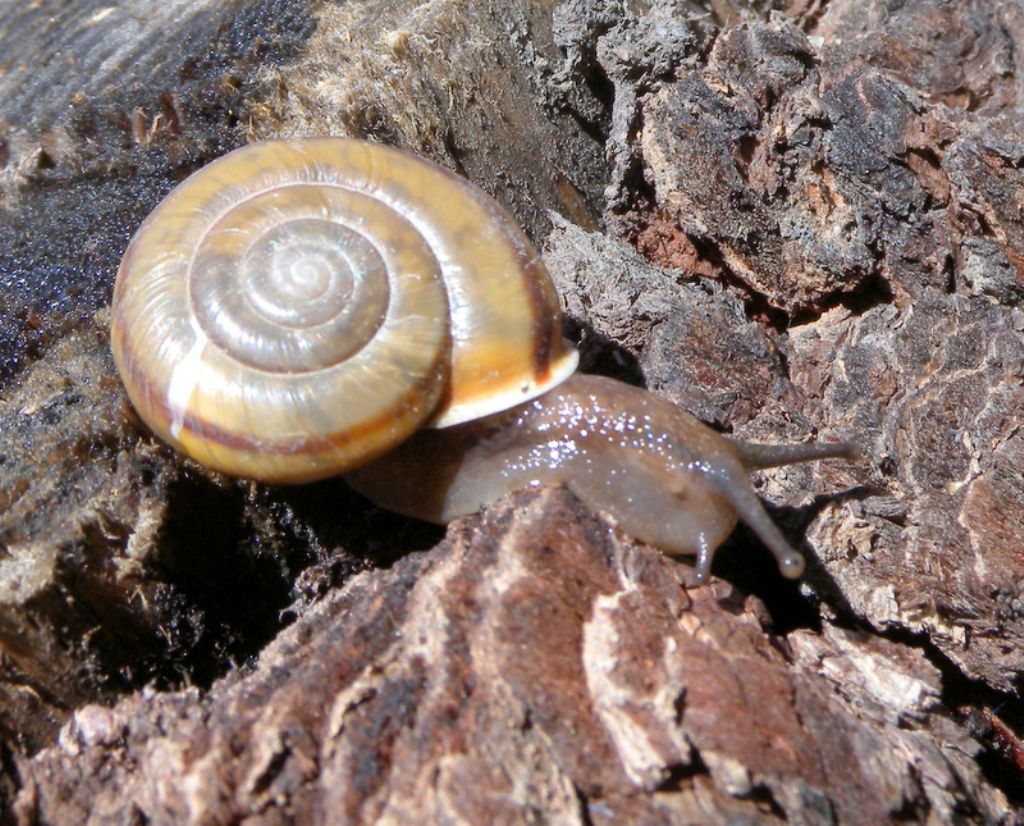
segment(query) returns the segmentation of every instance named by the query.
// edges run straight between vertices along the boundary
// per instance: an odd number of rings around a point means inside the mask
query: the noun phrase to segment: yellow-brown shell
[[[558,296],[534,248],[502,208],[474,186],[429,162],[389,148],[348,139],[324,138],[256,143],[235,151],[202,169],[173,190],[140,227],[121,261],[112,307],[112,349],[130,399],[142,418],[161,438],[206,465],[231,475],[285,482],[309,481],[342,472],[379,456],[426,423],[443,428],[525,402],[562,381],[575,370],[577,355],[561,340]]]

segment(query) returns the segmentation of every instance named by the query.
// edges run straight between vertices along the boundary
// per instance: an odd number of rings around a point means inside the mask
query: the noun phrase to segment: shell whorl
[[[527,400],[563,380],[575,369],[576,354],[562,344],[557,295],[532,246],[499,206],[473,186],[434,165],[398,151],[353,140],[330,138],[256,143],[224,156],[180,184],[143,223],[124,255],[115,288],[111,337],[115,360],[135,408],[158,435],[201,462],[229,474],[278,481],[306,481],[344,471],[380,455],[430,419],[439,426],[466,421]]]

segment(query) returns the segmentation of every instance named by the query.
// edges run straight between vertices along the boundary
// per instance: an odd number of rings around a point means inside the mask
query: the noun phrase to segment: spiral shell
[[[124,254],[115,287],[111,328],[114,358],[132,403],[144,420],[161,438],[204,464],[228,474],[281,482],[306,481],[339,473],[379,456],[425,424],[449,426],[502,410],[541,394],[573,373],[578,357],[561,339],[558,297],[534,248],[501,207],[475,187],[435,165],[392,149],[345,138],[259,142],[227,154],[184,181],[145,220]]]

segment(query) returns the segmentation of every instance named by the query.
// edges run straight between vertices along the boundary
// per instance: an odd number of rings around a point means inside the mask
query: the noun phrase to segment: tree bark
[[[0,594],[0,799],[15,822],[436,822],[841,822],[1024,822],[1024,714],[1019,695],[1024,659],[1024,447],[1019,420],[1024,404],[1024,219],[1019,211],[1024,10],[981,0],[837,0],[482,3],[179,2],[165,5],[44,2],[0,8]],[[698,587],[686,565],[639,544],[558,488],[517,494],[442,531],[375,510],[338,480],[287,489],[223,479],[174,454],[143,430],[122,393],[108,349],[106,308],[119,257],[135,227],[176,181],[229,149],[254,139],[303,134],[355,134],[419,152],[473,180],[507,206],[544,250],[588,369],[642,382],[719,428],[759,442],[856,437],[866,456],[852,465],[831,462],[758,474],[759,493],[811,563],[803,584],[784,582],[757,541],[741,528],[720,554],[712,583]]]

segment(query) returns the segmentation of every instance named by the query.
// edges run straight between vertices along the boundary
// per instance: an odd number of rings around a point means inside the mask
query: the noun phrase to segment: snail
[[[129,397],[143,421],[163,440],[194,459],[225,474],[277,483],[306,482],[338,474],[382,507],[438,523],[471,513],[515,488],[562,482],[592,509],[609,513],[628,533],[673,555],[696,555],[698,579],[708,576],[714,552],[741,517],[772,550],[784,575],[798,577],[805,563],[766,514],[748,479],[749,470],[828,457],[851,457],[856,450],[849,443],[770,446],[730,441],[664,399],[618,381],[577,373],[578,353],[562,339],[559,297],[537,251],[503,208],[469,182],[421,158],[379,145],[339,137],[253,143],[217,159],[177,186],[142,223],[122,258],[112,302],[111,339],[114,360]]]

